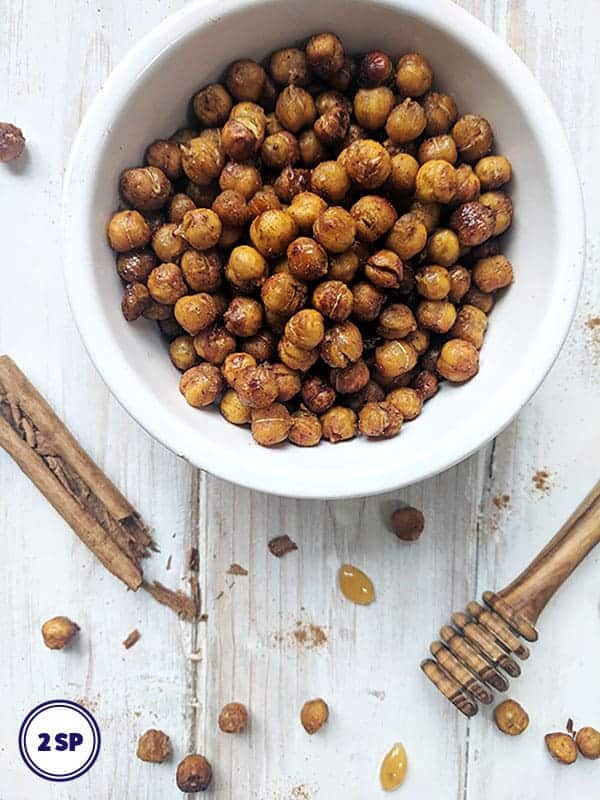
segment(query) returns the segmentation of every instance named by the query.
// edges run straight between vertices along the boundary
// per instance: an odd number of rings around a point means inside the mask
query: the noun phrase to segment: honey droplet
[[[348,599],[356,604],[367,605],[371,603],[375,600],[375,592],[373,584],[369,577],[362,571],[353,565],[345,564],[340,567],[339,576],[339,583],[342,594]]]
[[[387,791],[392,791],[398,788],[402,783],[406,777],[408,765],[406,752],[404,746],[400,743],[396,743],[387,754],[382,762],[380,770],[380,780],[382,788]]]

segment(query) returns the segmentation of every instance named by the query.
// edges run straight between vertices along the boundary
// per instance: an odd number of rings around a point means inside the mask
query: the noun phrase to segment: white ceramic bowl
[[[317,3],[298,0],[235,0],[188,4],[140,41],[116,68],[93,103],[75,141],[65,181],[64,204],[65,275],[75,320],[95,365],[118,400],[149,433],[186,460],[221,477],[257,490],[298,497],[347,497],[382,492],[426,478],[465,458],[505,427],[540,384],[559,352],[574,312],[582,273],[583,214],[576,172],[563,132],[544,93],[519,58],[483,24],[447,0],[325,0]],[[121,288],[104,232],[110,213],[118,205],[117,184],[121,169],[141,163],[145,145],[155,138],[166,137],[185,122],[189,97],[203,85],[218,78],[229,61],[246,56],[261,59],[272,50],[322,30],[336,30],[351,53],[380,48],[396,56],[405,51],[422,51],[433,65],[437,86],[455,94],[461,113],[477,112],[491,120],[499,151],[510,156],[516,176],[510,187],[517,214],[505,248],[515,267],[516,282],[492,310],[478,377],[462,387],[444,386],[419,419],[405,427],[399,437],[379,443],[358,438],[350,442],[304,450],[290,445],[268,450],[255,445],[248,431],[225,423],[217,411],[198,411],[188,406],[178,392],[178,378],[154,323],[142,320],[129,325],[120,312]]]

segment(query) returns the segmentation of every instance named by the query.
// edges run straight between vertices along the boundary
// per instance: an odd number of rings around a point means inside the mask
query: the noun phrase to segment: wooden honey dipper
[[[489,704],[495,699],[491,690],[506,691],[509,686],[506,676],[518,677],[522,671],[516,658],[523,660],[529,658],[529,650],[519,637],[534,643],[538,637],[536,626],[537,620],[550,598],[600,540],[600,481],[547,545],[514,581],[497,593],[484,592],[483,600],[487,608],[474,601],[468,604],[465,613],[459,612],[452,615],[452,625],[444,625],[440,632],[441,641],[434,641],[429,649],[434,658],[422,661],[421,668],[443,695],[469,718],[478,712],[478,703]]]

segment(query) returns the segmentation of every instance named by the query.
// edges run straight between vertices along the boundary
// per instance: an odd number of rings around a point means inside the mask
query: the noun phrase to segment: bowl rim
[[[577,172],[563,128],[546,94],[523,61],[489,27],[450,0],[381,0],[376,4],[414,16],[435,27],[442,27],[460,44],[468,48],[485,63],[502,64],[503,71],[511,74],[510,88],[525,108],[535,109],[536,130],[544,129],[544,136],[536,139],[551,166],[552,185],[560,185],[562,218],[559,256],[568,254],[570,269],[565,270],[559,291],[553,294],[553,322],[527,373],[526,382],[497,413],[465,435],[461,451],[438,450],[435,457],[414,471],[364,472],[358,487],[344,475],[344,470],[327,472],[327,486],[322,471],[316,470],[291,486],[286,470],[260,471],[252,468],[251,459],[223,457],[215,447],[200,455],[178,425],[165,424],[165,417],[157,415],[154,402],[133,407],[130,397],[139,397],[144,385],[119,353],[106,346],[97,315],[97,296],[79,265],[87,260],[84,212],[88,185],[78,174],[81,164],[87,164],[109,132],[112,115],[153,62],[193,30],[230,17],[246,7],[272,5],[278,0],[231,0],[225,8],[216,0],[198,0],[173,13],[133,45],[105,81],[88,110],[74,139],[64,178],[62,203],[63,273],[71,310],[88,355],[118,403],[155,439],[189,463],[219,477],[251,489],[294,498],[346,498],[383,493],[427,479],[459,463],[499,434],[536,392],[556,360],[571,326],[582,282],[585,233],[582,195]],[[373,0],[351,0],[361,5],[373,4]]]

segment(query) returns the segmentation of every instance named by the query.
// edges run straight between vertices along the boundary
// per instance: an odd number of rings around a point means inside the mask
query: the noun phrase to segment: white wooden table
[[[194,470],[152,441],[113,400],[85,354],[68,309],[62,281],[59,222],[62,175],[72,138],[96,90],[127,48],[185,0],[0,0],[0,118],[20,124],[28,139],[28,158],[0,170],[0,352],[10,352],[86,447],[153,526],[162,552],[145,567],[148,574],[172,586],[187,587],[187,553],[193,544],[200,550],[200,579],[207,622],[191,627],[144,595],[129,594],[92,557],[5,454],[0,452],[0,533],[2,541],[0,695],[0,800],[161,799],[179,796],[174,784],[174,762],[154,767],[135,759],[136,737],[148,727],[161,727],[172,737],[176,761],[189,751],[205,752],[215,767],[211,796],[233,800],[354,800],[384,796],[378,785],[379,760],[395,740],[406,743],[411,773],[399,795],[411,799],[522,800],[599,797],[600,764],[581,760],[569,769],[551,762],[544,749],[543,733],[563,728],[567,719],[600,727],[600,590],[600,552],[591,555],[542,616],[540,640],[511,692],[530,712],[528,733],[514,740],[499,734],[486,711],[467,723],[427,682],[417,667],[442,622],[485,589],[501,587],[540,547],[600,475],[600,330],[586,323],[600,315],[600,138],[598,0],[462,0],[462,4],[502,35],[532,69],[558,108],[581,172],[588,219],[588,257],[585,286],[574,325],[560,359],[537,395],[498,440],[446,474],[389,496],[343,502],[308,502],[278,499],[240,489]],[[23,714],[39,702],[60,696],[80,700],[94,711],[103,732],[103,750],[95,768],[74,784],[45,784],[25,768],[15,744]],[[336,568],[346,560],[364,568],[376,582],[378,603],[357,609],[341,599],[336,586]],[[385,530],[384,518],[399,499],[424,510],[428,527],[420,542],[406,546]],[[69,652],[51,652],[41,644],[40,622],[56,614],[68,614],[82,626],[78,642]],[[234,699],[246,702],[253,717],[248,735],[231,738],[217,732],[216,719],[221,704]],[[331,723],[316,737],[308,738],[297,721],[302,702],[319,694],[329,700]],[[299,543],[299,550],[279,561],[268,554],[266,540],[284,531]],[[322,626],[328,641],[317,648],[296,640],[294,630],[312,624]],[[143,636],[129,652],[120,643],[134,626]],[[537,489],[532,476],[542,468],[549,472],[547,489]],[[225,574],[232,561],[249,569],[248,578]],[[502,494],[510,496],[504,508],[493,503]]]

